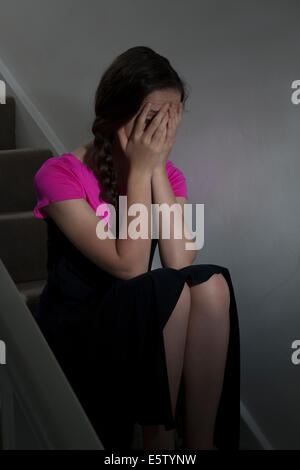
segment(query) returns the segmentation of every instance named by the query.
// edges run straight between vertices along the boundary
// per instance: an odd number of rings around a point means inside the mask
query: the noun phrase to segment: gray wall
[[[37,122],[32,117],[30,113],[24,105],[15,90],[11,87],[7,78],[1,71],[1,66],[3,62],[0,66],[0,80],[4,81],[6,85],[6,96],[13,96],[15,100],[15,140],[17,149],[24,148],[43,148],[41,149],[47,148],[56,154],[55,147],[51,145],[47,137],[42,131]]]
[[[135,0],[119,1],[80,0],[0,0],[0,57],[69,151],[89,141],[93,112],[94,93],[102,72],[118,54],[135,45],[146,45],[169,58],[172,64],[189,83],[190,99],[170,157],[184,173],[188,181],[189,203],[205,203],[205,244],[195,262],[225,265],[229,268],[236,293],[241,328],[242,400],[273,447],[279,449],[300,449],[299,429],[300,425],[300,366],[293,366],[290,360],[292,340],[300,338],[300,246],[300,212],[298,183],[300,171],[299,149],[300,139],[299,126],[300,106],[291,104],[291,81],[300,78],[300,30],[299,25],[300,3],[292,0],[255,0],[241,1],[223,0],[153,1]],[[156,255],[154,267],[159,265]]]

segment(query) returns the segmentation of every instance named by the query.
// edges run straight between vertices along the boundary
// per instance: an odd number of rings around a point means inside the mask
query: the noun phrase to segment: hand
[[[145,130],[145,121],[150,107],[147,103],[135,121],[130,137],[127,138],[124,126],[117,130],[117,134],[119,138],[122,149],[129,161],[130,167],[142,172],[147,172],[151,174],[153,168],[157,163],[159,157],[162,151],[164,143],[166,138],[168,117],[167,107],[163,106]]]
[[[167,133],[165,141],[163,147],[156,164],[154,169],[161,168],[165,169],[167,160],[171,150],[175,142],[177,131],[182,120],[182,113],[183,105],[181,101],[177,106],[173,103],[169,109],[169,118],[167,126]]]

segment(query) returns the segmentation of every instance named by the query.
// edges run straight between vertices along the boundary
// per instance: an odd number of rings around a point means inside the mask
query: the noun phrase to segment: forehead
[[[171,103],[178,104],[181,100],[181,95],[179,91],[177,90],[171,89],[168,89],[164,90],[158,90],[151,93],[144,99],[143,104],[144,105],[151,101],[152,106],[151,109],[153,110],[157,110],[161,108],[165,103]]]

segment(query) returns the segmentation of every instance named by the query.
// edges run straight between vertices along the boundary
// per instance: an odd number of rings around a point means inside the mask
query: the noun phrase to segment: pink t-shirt
[[[70,153],[65,153],[57,157],[52,157],[46,160],[34,176],[34,186],[37,198],[37,203],[33,210],[34,214],[38,218],[48,218],[49,216],[45,208],[50,203],[64,200],[84,198],[96,212],[99,205],[106,204],[105,202],[101,203],[99,196],[101,192],[98,181],[93,171],[90,169],[75,156]],[[188,197],[186,181],[182,171],[175,167],[173,163],[168,160],[166,164],[167,174],[175,196],[179,196]]]

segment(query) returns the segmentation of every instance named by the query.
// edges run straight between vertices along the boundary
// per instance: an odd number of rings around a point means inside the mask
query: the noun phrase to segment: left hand
[[[155,168],[161,168],[165,169],[167,160],[171,150],[175,142],[176,134],[182,119],[182,112],[183,106],[181,101],[178,105],[173,104],[169,106],[168,115],[169,113],[169,118],[167,124],[167,132],[165,140],[162,151],[161,151],[158,159]]]

